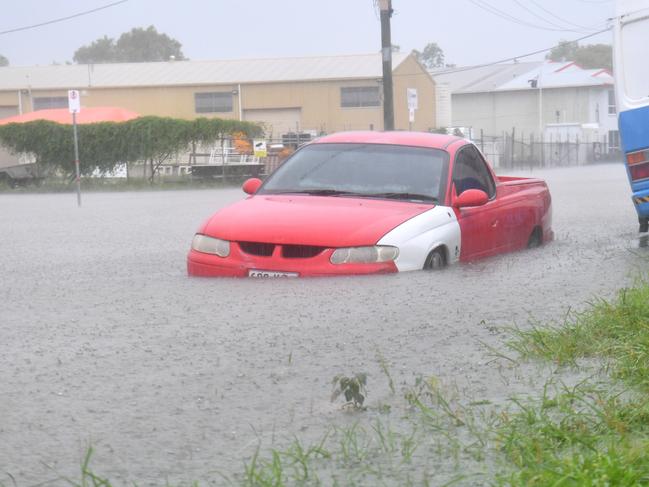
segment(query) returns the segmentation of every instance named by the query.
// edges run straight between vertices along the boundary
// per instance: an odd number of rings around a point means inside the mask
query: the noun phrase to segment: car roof
[[[321,137],[313,141],[313,143],[359,143],[382,144],[399,145],[432,148],[445,150],[451,144],[461,141],[466,143],[466,140],[456,136],[451,135],[420,132],[396,131],[351,131],[349,132],[341,132]]]

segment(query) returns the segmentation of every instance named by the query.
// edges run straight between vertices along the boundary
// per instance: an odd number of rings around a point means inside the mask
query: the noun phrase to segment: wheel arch
[[[528,248],[533,248],[538,247],[542,245],[544,241],[544,233],[543,228],[541,224],[537,224],[533,226],[532,230],[529,235],[527,245]]]
[[[426,255],[421,269],[426,269],[430,259],[433,253],[440,250],[444,260],[444,266],[447,266],[449,264],[450,260],[449,250],[447,245],[443,243],[439,243],[432,246]]]

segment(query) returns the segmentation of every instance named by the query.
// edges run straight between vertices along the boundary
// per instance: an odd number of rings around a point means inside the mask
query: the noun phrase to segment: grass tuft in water
[[[535,357],[553,361],[558,364],[575,364],[579,358],[600,357],[606,360],[614,376],[623,380],[628,384],[649,392],[649,283],[640,283],[637,287],[621,290],[614,301],[600,299],[591,304],[590,309],[571,318],[562,326],[548,327],[544,328],[536,326],[529,330],[513,329],[514,339],[508,343],[509,347],[527,358]]]
[[[541,401],[536,400],[528,402],[516,400],[518,411],[511,413],[503,413],[497,431],[496,441],[511,463],[508,473],[499,475],[498,480],[501,485],[522,486],[571,485],[606,486],[611,485],[632,486],[646,484],[649,480],[649,424],[647,415],[649,411],[649,399],[644,396],[626,398],[619,394],[612,396],[608,387],[597,389],[586,383],[572,389],[565,388],[555,394],[543,396]]]
[[[642,281],[637,287],[621,290],[613,301],[596,300],[587,311],[571,316],[563,326],[547,327],[534,326],[531,330],[514,329],[514,339],[507,345],[524,357],[545,359],[560,365],[578,365],[578,360],[584,358],[602,359],[607,370],[625,386],[620,392],[616,384],[602,384],[589,379],[571,388],[546,384],[541,399],[531,401],[515,400],[516,411],[502,413],[500,423],[496,431],[498,444],[512,464],[496,478],[500,485],[517,486],[626,486],[649,485],[649,285]]]

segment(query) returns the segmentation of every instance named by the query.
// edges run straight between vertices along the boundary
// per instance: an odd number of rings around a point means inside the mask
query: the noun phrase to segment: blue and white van
[[[614,73],[616,84],[616,94],[619,117],[618,121],[623,153],[633,195],[632,199],[638,214],[641,232],[649,232],[649,0],[616,0],[616,16],[614,20]]]

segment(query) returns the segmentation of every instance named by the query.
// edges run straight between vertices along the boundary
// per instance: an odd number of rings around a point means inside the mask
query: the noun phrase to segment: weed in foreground
[[[344,396],[346,402],[342,407],[351,407],[357,410],[363,410],[363,404],[367,395],[366,389],[367,379],[367,374],[363,373],[358,373],[351,377],[347,377],[342,375],[338,375],[333,378],[332,383],[334,387],[332,394],[331,401],[335,401],[340,395]]]
[[[382,371],[388,380],[388,385],[392,395],[394,395],[396,391],[394,381],[391,375],[388,365],[387,361],[381,352],[377,348],[376,352],[377,360]]]
[[[312,464],[317,458],[327,459],[332,456],[324,447],[328,434],[318,444],[305,448],[296,438],[286,450],[273,449],[270,453],[270,459],[263,459],[259,457],[259,447],[249,462],[244,465],[244,475],[242,481],[236,484],[230,481],[231,485],[242,485],[248,487],[277,487],[287,485],[322,485]]]

